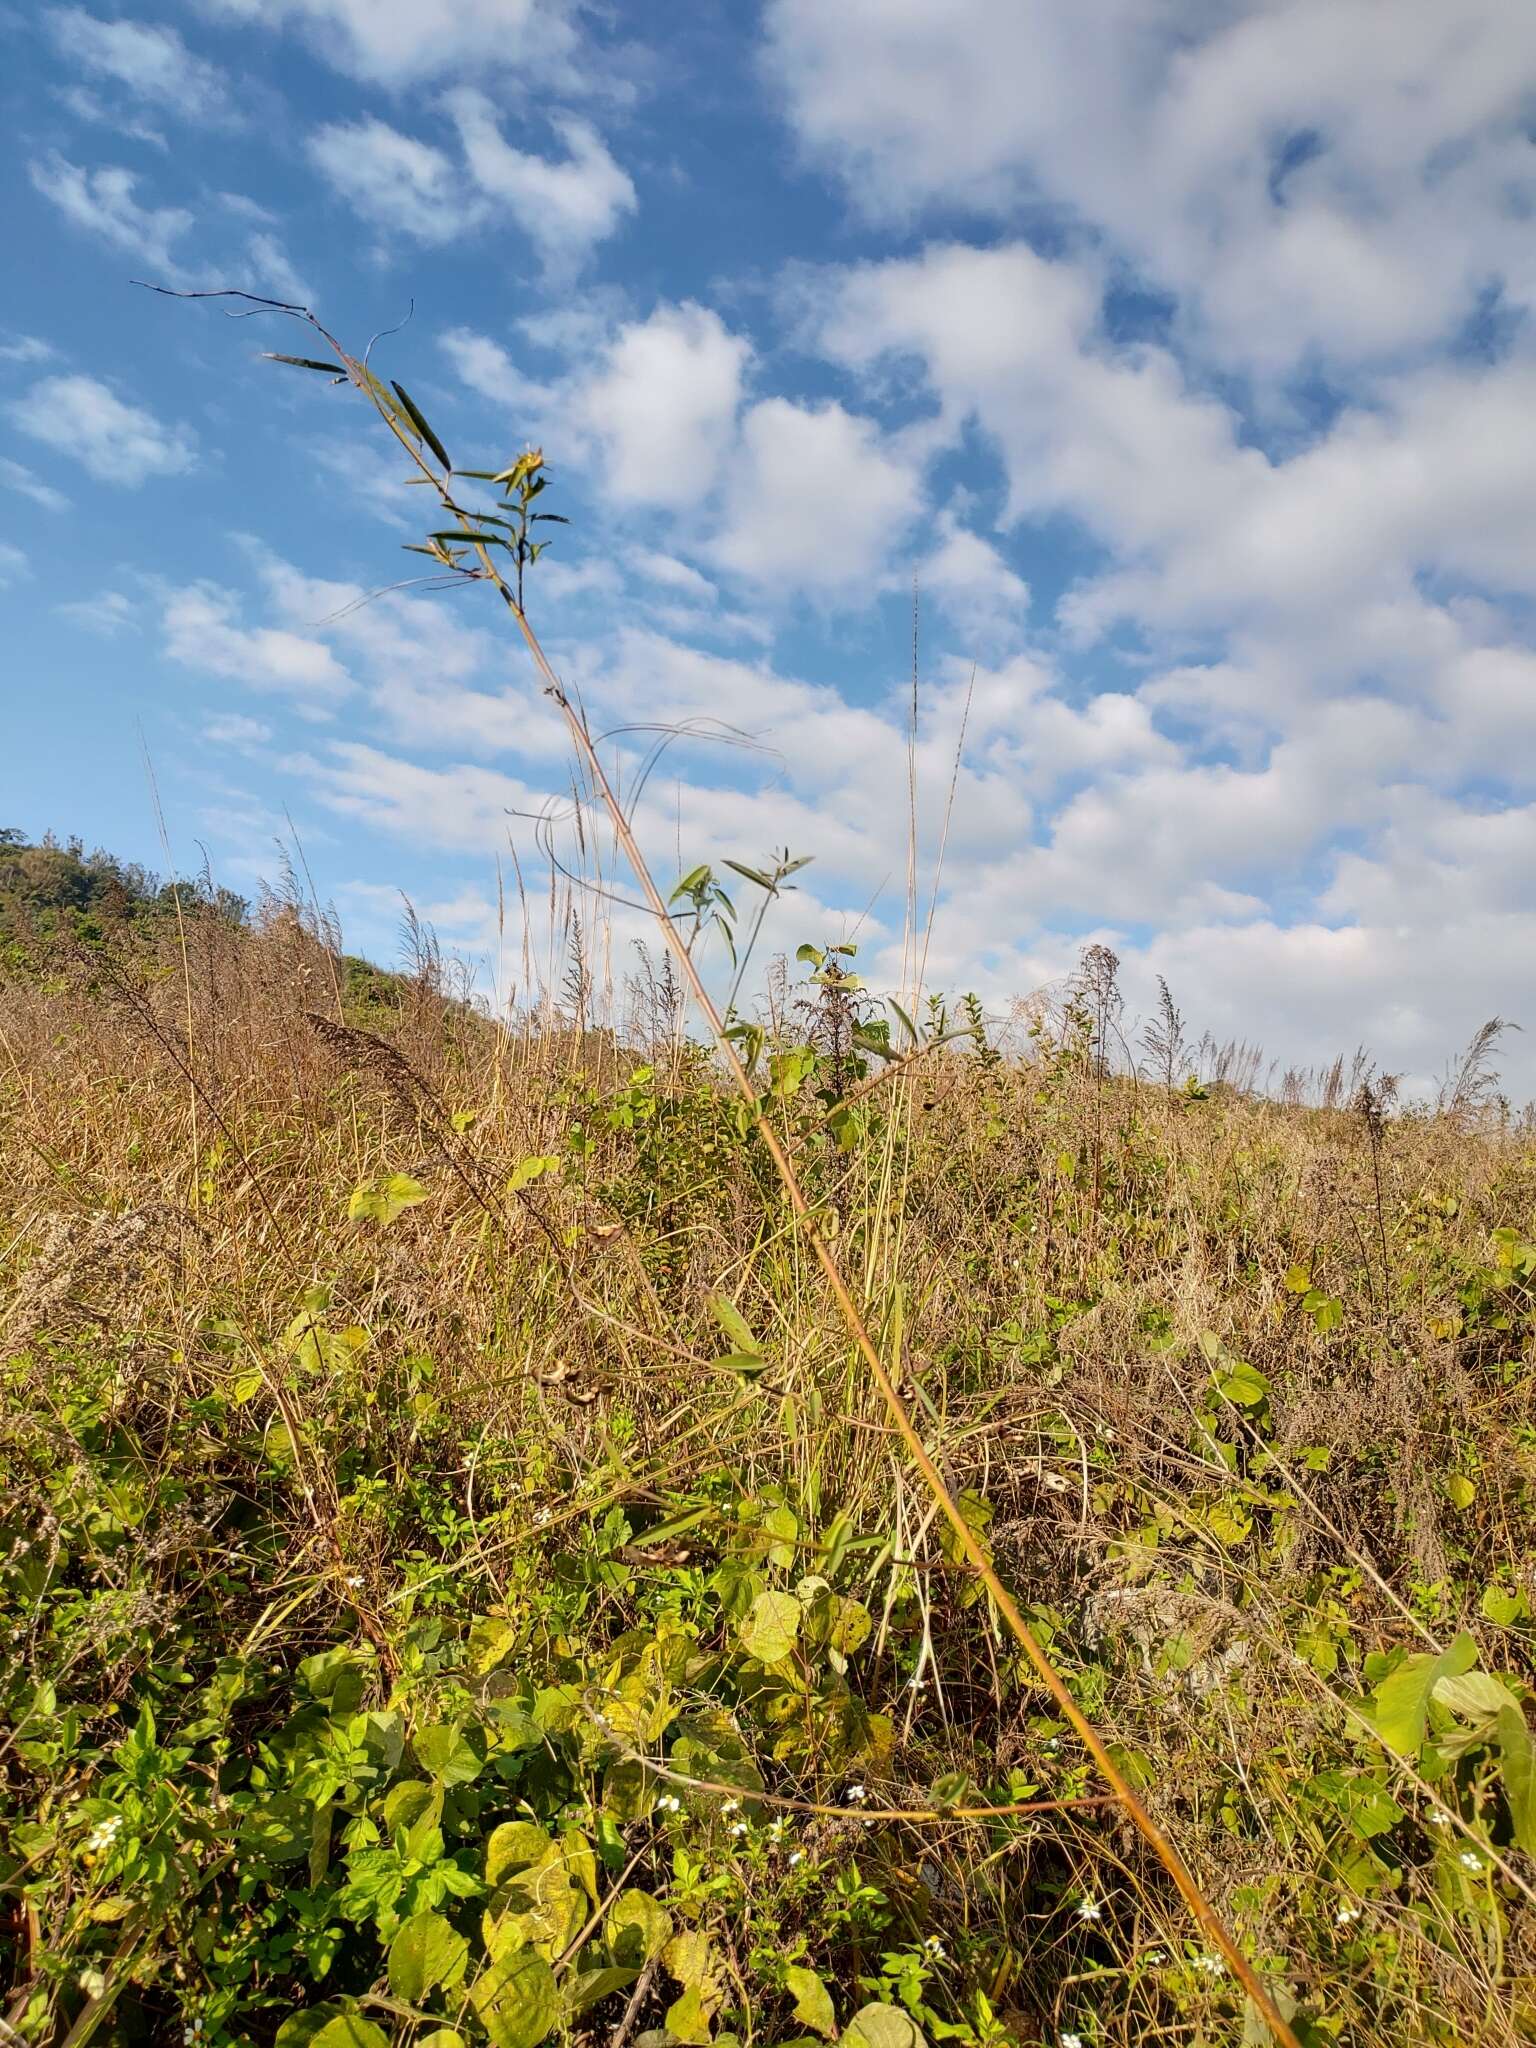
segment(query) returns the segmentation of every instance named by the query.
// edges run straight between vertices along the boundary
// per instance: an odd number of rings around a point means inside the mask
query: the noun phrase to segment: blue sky
[[[1089,937],[1117,948],[1134,1010],[1165,975],[1191,1024],[1301,1063],[1365,1041],[1387,1067],[1426,1077],[1493,1012],[1530,1023],[1508,1066],[1518,1091],[1536,1089],[1536,234],[1536,12],[1497,0],[1381,1],[782,0],[658,10],[534,0],[167,0],[151,8],[46,7],[5,15],[4,150],[11,260],[0,316],[0,567],[9,745],[0,777],[3,815],[162,864],[146,751],[175,857],[253,894],[292,828],[354,947],[391,958],[402,889],[483,975],[526,1001],[550,952],[546,870],[532,819],[569,794],[563,745],[482,592],[399,589],[421,506],[350,395],[256,360],[294,335],[134,290],[131,277],[305,299],[352,345],[403,320],[374,360],[409,387],[461,464],[544,445],[570,518],[529,591],[532,616],[597,728],[718,720],[756,744],[678,743],[645,788],[637,819],[659,873],[783,847],[816,857],[772,942],[857,934],[871,980],[895,986],[902,966],[912,579],[920,596],[919,873],[926,898],[943,852],[929,980],[981,988],[995,1013],[1063,975]],[[497,870],[516,852],[535,906],[530,950],[497,936]],[[581,902],[615,984],[643,925]],[[579,864],[566,806],[554,840]],[[613,742],[621,778],[644,742]],[[612,875],[600,832],[583,858]]]

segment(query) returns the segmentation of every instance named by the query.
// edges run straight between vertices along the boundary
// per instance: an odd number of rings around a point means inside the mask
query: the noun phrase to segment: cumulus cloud
[[[201,673],[233,680],[256,690],[287,695],[308,715],[324,718],[355,686],[330,649],[321,640],[286,629],[243,624],[237,593],[205,581],[173,591],[164,603],[161,621],[166,651],[170,658]]]
[[[1396,8],[1388,37],[1373,0],[1256,0],[1193,13],[1117,0],[1090,13],[1066,0],[958,0],[942,9],[857,0],[830,9],[813,0],[771,0],[766,13],[765,65],[808,154],[838,171],[855,203],[871,214],[911,216],[958,206],[1001,219],[1044,198],[1103,232],[1158,285],[1176,294],[1186,334],[1197,344],[1274,375],[1316,353],[1341,363],[1393,358],[1450,338],[1493,283],[1528,305],[1533,277],[1525,225],[1536,175],[1524,125],[1536,76],[1536,19],[1500,0],[1471,0],[1452,14],[1430,3]]]
[[[356,121],[327,124],[310,137],[306,146],[311,160],[333,188],[365,219],[381,229],[403,232],[426,244],[446,243],[480,221],[484,208],[465,195],[463,181],[447,153],[404,133],[373,115]]]
[[[745,338],[729,331],[717,313],[691,302],[661,306],[646,320],[622,326],[598,366],[574,395],[573,412],[599,445],[603,491],[618,503],[680,508],[700,502],[713,488],[729,454],[752,348]]]
[[[726,489],[721,525],[709,552],[723,567],[763,584],[781,582],[796,589],[846,594],[863,582],[871,591],[895,546],[915,518],[919,503],[918,479],[911,466],[889,453],[875,424],[832,402],[811,408],[773,397],[755,404],[746,412]]]
[[[548,158],[506,142],[491,102],[483,93],[466,87],[450,95],[447,104],[457,126],[469,172],[488,201],[510,215],[538,248],[546,273],[564,282],[577,271],[595,246],[612,234],[624,216],[635,212],[637,203],[634,185],[588,121],[570,116],[556,119],[553,125],[564,154]]]
[[[74,460],[95,480],[135,488],[154,476],[175,476],[190,470],[195,460],[195,443],[189,430],[179,425],[168,425],[147,409],[125,401],[99,379],[77,374],[44,378],[6,409],[19,430]]]

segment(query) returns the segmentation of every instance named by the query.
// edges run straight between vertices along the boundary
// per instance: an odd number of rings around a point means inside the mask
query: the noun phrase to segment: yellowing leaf
[[[387,1971],[389,1983],[396,1996],[413,2005],[420,2005],[428,1993],[439,1985],[452,1987],[465,1972],[469,1943],[443,1916],[431,1911],[421,1911],[408,1918],[397,1931],[388,1950]]]
[[[348,1202],[348,1216],[350,1221],[371,1220],[386,1225],[395,1221],[399,1215],[427,1200],[427,1190],[418,1181],[404,1174],[394,1174],[383,1179],[366,1182],[355,1188]]]
[[[844,2048],[927,2048],[926,2037],[908,2014],[901,2008],[881,2002],[873,2002],[864,2006],[849,2023],[840,2038]]]
[[[748,1655],[766,1664],[778,1662],[792,1651],[798,1634],[802,1610],[794,1595],[780,1592],[764,1592],[757,1597],[748,1613],[738,1624],[738,1635]]]
[[[796,2019],[830,2040],[836,2033],[836,2022],[832,2000],[821,1978],[811,1969],[798,1965],[790,1965],[785,1970],[785,1986],[793,1998]]]
[[[711,2040],[709,2021],[704,2009],[699,1989],[696,1985],[689,1985],[666,2011],[664,2024],[667,2034],[677,2041],[687,2044],[696,2044],[701,2048]]]

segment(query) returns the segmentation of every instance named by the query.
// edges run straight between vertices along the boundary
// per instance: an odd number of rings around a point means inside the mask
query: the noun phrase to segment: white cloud
[[[109,21],[97,18],[79,6],[49,8],[46,15],[48,31],[64,59],[88,75],[113,81],[139,100],[192,121],[207,122],[228,119],[231,110],[226,79],[217,67],[191,52],[174,28],[124,19]]]
[[[441,346],[460,381],[473,391],[499,405],[517,411],[520,417],[531,422],[543,418],[557,401],[553,389],[522,373],[502,345],[470,329],[454,328],[439,337]]]
[[[127,596],[115,590],[106,590],[92,594],[91,598],[66,602],[54,607],[55,614],[82,629],[102,638],[111,639],[126,631],[137,629],[136,607]]]
[[[1432,0],[1403,0],[1385,36],[1377,0],[1246,0],[1191,12],[1115,0],[1089,14],[1070,0],[957,0],[943,10],[880,0],[769,0],[765,59],[808,153],[840,172],[860,206],[890,216],[959,205],[1003,217],[1042,197],[1101,230],[1156,283],[1177,293],[1187,334],[1270,375],[1299,364],[1314,350],[1341,363],[1391,357],[1449,338],[1495,280],[1526,305],[1535,282],[1526,226],[1536,178],[1524,126],[1536,77],[1536,16],[1501,0],[1470,0],[1451,14]]]
[[[301,712],[311,716],[328,716],[336,703],[354,690],[352,680],[323,641],[284,629],[246,626],[241,622],[239,601],[234,593],[204,581],[172,592],[165,601],[161,620],[167,653],[173,660],[204,673],[235,680],[257,690],[292,696]]]
[[[754,404],[742,420],[740,447],[727,484],[722,525],[709,553],[724,567],[758,582],[845,596],[862,584],[866,599],[919,508],[918,480],[911,466],[888,453],[875,426],[833,403],[807,408],[777,397]]]
[[[195,445],[188,428],[168,425],[147,409],[124,402],[102,381],[83,375],[62,375],[44,379],[7,408],[10,418],[25,433],[73,459],[98,481],[135,487],[155,476],[175,476],[190,470],[195,460]]]
[[[35,188],[73,222],[134,259],[150,275],[150,281],[180,282],[182,272],[173,247],[192,226],[192,215],[184,209],[144,207],[135,198],[138,176],[122,167],[105,166],[93,170],[74,164],[55,153],[46,160],[29,164],[29,176]]]
[[[273,728],[263,721],[241,714],[231,713],[217,716],[207,721],[202,728],[202,737],[213,744],[228,746],[244,752],[265,744],[273,738]]]
[[[466,87],[450,95],[447,104],[457,126],[470,174],[493,207],[504,207],[537,247],[547,274],[568,281],[597,244],[611,235],[623,217],[636,211],[636,190],[628,174],[616,163],[590,122],[574,117],[557,118],[552,124],[566,154],[550,159],[510,145],[502,135],[492,103],[483,93]]]
[[[276,297],[295,304],[314,304],[315,296],[313,290],[296,271],[281,241],[269,231],[259,230],[246,241],[242,272],[250,281],[250,287],[262,295]]]
[[[71,501],[66,494],[39,478],[26,466],[8,458],[0,458],[0,486],[26,497],[46,510],[53,512],[60,512],[70,509]]]
[[[57,352],[51,345],[39,337],[23,335],[0,345],[0,361],[22,364],[33,364],[52,359]]]
[[[412,84],[458,71],[503,68],[530,80],[571,79],[577,43],[568,0],[202,0],[212,14],[273,29],[298,25],[325,62],[369,80],[392,85]]]
[[[10,543],[0,542],[0,591],[18,582],[30,579],[32,573],[28,557],[22,549]]]
[[[919,593],[933,595],[950,622],[955,640],[968,652],[985,655],[1008,650],[1020,643],[1028,618],[1030,595],[1027,583],[1007,565],[997,547],[963,524],[955,509],[949,507],[939,516],[934,532],[919,559]]]
[[[689,302],[659,307],[647,320],[621,327],[599,366],[574,396],[575,416],[598,441],[602,457],[601,482],[606,494],[620,504],[683,508],[699,503],[715,485],[731,447],[751,346],[743,337],[730,333],[714,311]]]
[[[404,232],[429,245],[448,242],[480,221],[484,204],[466,196],[463,178],[444,151],[404,134],[373,115],[355,122],[327,124],[307,140],[309,157],[331,185],[364,218],[382,229]]]

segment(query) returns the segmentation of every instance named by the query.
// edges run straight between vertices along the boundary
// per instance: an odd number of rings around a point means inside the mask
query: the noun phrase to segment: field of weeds
[[[663,2043],[1262,2044],[1274,2031],[1094,1762],[925,1482],[808,1246],[820,1234],[969,1538],[1298,2042],[1513,2044],[1536,2029],[1536,1764],[1530,1727],[1536,1515],[1536,1132],[1500,1109],[1477,1053],[1438,1112],[1398,1113],[1364,1070],[1279,1101],[1184,1066],[1152,1032],[1139,1076],[1112,1037],[1112,964],[1002,1047],[974,1011],[921,1058],[883,1062],[836,963],[813,959],[741,1042],[765,1122],[800,1174],[812,1221],[795,1216],[754,1119],[680,1027],[672,983],[651,975],[623,1032],[583,1030],[579,1004],[504,1031],[445,993],[433,971],[369,983],[292,903],[242,928],[225,905],[194,903],[90,945],[13,949],[0,988],[0,1963],[4,2041],[532,2048],[544,2040]]]

